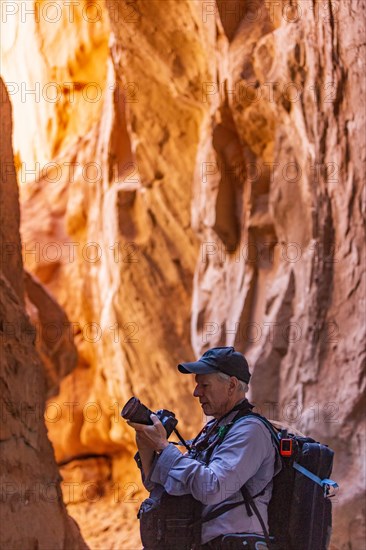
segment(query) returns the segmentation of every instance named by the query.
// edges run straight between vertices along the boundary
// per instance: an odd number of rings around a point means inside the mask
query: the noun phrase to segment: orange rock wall
[[[131,459],[133,436],[119,419],[119,407],[135,393],[149,406],[175,409],[186,436],[194,432],[202,419],[197,406],[191,403],[192,381],[176,375],[175,364],[181,359],[190,359],[213,345],[234,345],[248,356],[253,372],[251,398],[268,415],[292,424],[329,445],[337,451],[334,475],[343,485],[335,506],[333,548],[347,548],[363,539],[361,497],[364,258],[361,199],[366,147],[364,137],[364,67],[362,63],[365,1],[345,0],[289,2],[282,0],[262,4],[242,0],[82,1],[72,17],[66,6],[57,22],[47,21],[43,12],[36,30],[37,46],[29,32],[33,21],[22,22],[21,12],[11,17],[12,41],[9,39],[2,69],[7,82],[57,82],[62,97],[52,105],[43,94],[39,104],[30,98],[24,103],[13,86],[11,95],[15,111],[15,147],[19,180],[22,180],[22,235],[26,268],[48,287],[68,316],[68,340],[75,341],[79,357],[77,369],[65,377],[53,406],[62,413],[47,425],[65,480],[78,482],[77,495],[65,497],[93,543],[128,549],[127,541],[138,541],[132,514],[142,494]],[[125,526],[103,512],[117,487],[123,489]],[[28,75],[20,74],[14,60],[26,50],[40,61],[29,66]],[[82,490],[90,480],[99,499],[89,499]],[[27,167],[41,163],[33,183],[27,175]],[[69,84],[71,77],[79,102],[71,103]],[[98,102],[85,93],[100,89]],[[65,331],[55,336],[55,343],[65,342]],[[24,132],[24,112],[29,120],[29,132]],[[101,535],[103,524],[111,530]],[[139,498],[125,498],[137,491]]]
[[[88,546],[83,542],[78,527],[68,514],[63,503],[59,474],[51,444],[48,438],[43,416],[46,399],[46,374],[35,346],[36,331],[25,311],[23,271],[19,230],[19,206],[18,193],[11,141],[12,133],[11,107],[3,82],[0,78],[1,104],[1,175],[0,198],[2,221],[0,235],[1,255],[0,278],[1,360],[0,365],[1,403],[1,421],[0,442],[1,446],[0,471],[1,500],[0,505],[1,522],[0,547],[18,550],[32,548],[70,550],[87,550]]]

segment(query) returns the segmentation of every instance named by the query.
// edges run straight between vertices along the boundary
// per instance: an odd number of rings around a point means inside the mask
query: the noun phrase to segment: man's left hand
[[[146,448],[150,448],[152,450],[156,452],[160,452],[166,448],[169,444],[166,435],[166,431],[162,424],[158,418],[155,414],[151,414],[150,417],[154,425],[147,425],[126,421],[130,426],[136,430],[136,437],[137,443]]]

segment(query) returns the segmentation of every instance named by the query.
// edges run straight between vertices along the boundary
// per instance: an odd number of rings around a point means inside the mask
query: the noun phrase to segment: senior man
[[[172,444],[167,441],[165,429],[157,417],[151,414],[153,425],[149,426],[128,422],[136,431],[136,440],[140,456],[143,479],[146,487],[158,498],[162,491],[175,496],[190,495],[203,504],[202,514],[203,520],[201,538],[202,548],[209,550],[225,548],[225,534],[243,534],[241,539],[237,535],[238,547],[257,548],[256,541],[264,541],[268,525],[267,509],[272,490],[272,478],[280,468],[276,452],[269,431],[257,417],[249,415],[253,407],[245,397],[251,375],[245,357],[232,347],[217,347],[206,351],[198,361],[177,365],[182,374],[194,374],[196,385],[193,394],[198,399],[205,414],[214,417],[191,443],[189,452],[184,455]]]

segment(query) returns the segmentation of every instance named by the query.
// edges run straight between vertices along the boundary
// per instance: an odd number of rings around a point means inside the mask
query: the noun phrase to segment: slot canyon
[[[194,437],[206,419],[192,395],[194,378],[177,373],[177,363],[196,359],[211,346],[233,346],[247,357],[252,373],[249,398],[263,414],[295,428],[335,450],[333,477],[341,486],[333,501],[333,531],[329,550],[361,550],[365,547],[365,308],[364,183],[366,152],[365,127],[365,0],[151,0],[7,1],[1,2],[1,343],[1,548],[5,550],[132,550],[141,548],[137,511],[146,495],[133,457],[136,451],[134,433],[120,416],[121,407],[133,394],[153,410],[164,408],[174,411],[184,438]]]

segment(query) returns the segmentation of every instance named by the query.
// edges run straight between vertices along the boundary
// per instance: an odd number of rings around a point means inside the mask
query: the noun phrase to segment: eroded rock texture
[[[46,398],[46,381],[45,372],[35,346],[36,332],[25,311],[23,275],[19,229],[19,201],[11,141],[11,107],[3,81],[0,79],[1,93],[1,178],[0,197],[2,222],[1,229],[1,253],[0,293],[1,343],[2,348],[0,370],[1,396],[1,504],[1,548],[20,550],[27,548],[87,550],[87,545],[83,542],[78,528],[73,519],[68,515],[62,499],[59,474],[52,447],[48,439],[43,416]],[[48,313],[52,316],[52,307],[48,306]]]
[[[119,407],[134,393],[152,407],[174,408],[188,437],[200,425],[200,413],[188,400],[193,382],[176,374],[176,361],[193,358],[212,345],[234,345],[248,356],[253,372],[251,395],[261,410],[329,444],[336,452],[334,475],[343,487],[334,506],[333,549],[360,548],[363,543],[362,506],[363,407],[364,332],[364,260],[361,195],[365,165],[364,52],[365,4],[363,0],[278,1],[259,3],[246,1],[152,0],[89,2],[83,1],[72,18],[64,5],[61,18],[51,27],[42,16],[35,34],[49,45],[39,50],[20,17],[11,23],[18,29],[5,56],[6,80],[21,80],[12,61],[25,48],[48,61],[32,68],[25,81],[57,82],[62,87],[60,100],[51,107],[45,101],[24,106],[39,121],[38,148],[29,149],[29,140],[15,132],[19,177],[25,181],[24,163],[47,162],[34,181],[22,187],[22,231],[26,266],[58,300],[68,316],[69,340],[75,340],[79,356],[77,369],[65,377],[58,396],[50,401],[62,414],[47,425],[64,478],[64,498],[94,547],[130,548],[139,546],[134,515],[142,489],[134,471],[132,435],[119,418]],[[93,83],[102,92],[92,108],[84,93]],[[79,93],[77,105],[72,104],[66,78]],[[67,32],[72,38],[68,44],[61,39]],[[44,109],[52,122],[44,125]],[[20,98],[11,94],[15,107]]]

